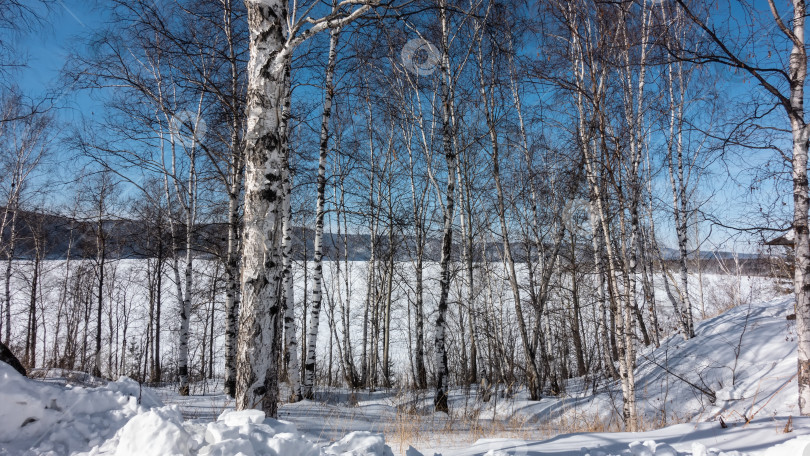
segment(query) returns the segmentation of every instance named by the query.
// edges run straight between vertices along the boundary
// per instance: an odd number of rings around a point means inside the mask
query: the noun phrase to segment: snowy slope
[[[786,318],[793,313],[793,298],[786,297],[733,308],[718,316],[701,322],[696,329],[696,337],[687,341],[677,335],[664,340],[659,348],[649,347],[640,352],[636,374],[639,408],[644,417],[640,426],[650,431],[638,433],[607,432],[562,434],[547,440],[515,439],[481,439],[469,448],[435,445],[420,450],[426,455],[438,451],[444,456],[480,455],[605,454],[692,454],[699,455],[724,454],[810,455],[810,418],[797,418],[795,322]],[[584,391],[575,392],[564,398],[545,398],[537,402],[517,399],[490,406],[482,414],[492,413],[502,419],[519,417],[529,423],[571,423],[600,414],[603,422],[614,419],[621,406],[620,386],[615,382],[594,395]],[[786,427],[794,430],[785,434]]]
[[[32,448],[32,454],[65,454],[86,451],[103,442],[136,415],[144,411],[146,407],[159,405],[153,397],[145,396],[142,405],[138,405],[139,386],[136,382],[126,379],[110,383],[104,388],[94,389],[57,386],[34,381],[24,378],[5,363],[0,362],[0,440],[0,454],[17,454]]]
[[[704,421],[722,417],[727,421],[743,420],[747,418],[798,415],[796,376],[797,367],[795,320],[787,320],[787,315],[793,313],[793,298],[781,298],[734,308],[718,316],[700,323],[696,329],[696,337],[686,342],[679,336],[669,337],[660,348],[639,353],[637,376],[637,389],[644,392],[641,398],[645,413],[650,417],[666,413],[683,419]]]
[[[659,349],[651,346],[639,351],[636,372],[636,383],[639,412],[644,418],[643,427],[652,428],[674,423],[723,419],[728,422],[744,421],[748,418],[798,415],[795,374],[797,365],[795,322],[786,318],[793,310],[793,298],[779,298],[772,300],[733,308],[718,316],[697,324],[695,338],[685,341],[678,334],[663,340]],[[519,415],[525,419],[536,421],[573,414],[601,415],[605,421],[621,410],[621,390],[618,382],[601,386],[595,396],[588,386],[574,382],[569,385],[567,398],[546,398],[536,402],[518,399],[496,405],[495,417],[507,418]]]

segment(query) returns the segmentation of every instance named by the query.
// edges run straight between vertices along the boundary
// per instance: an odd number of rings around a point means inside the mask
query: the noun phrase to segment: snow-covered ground
[[[337,442],[321,446],[300,433],[292,423],[265,418],[264,412],[253,410],[241,411],[225,410],[214,420],[185,419],[178,404],[164,405],[153,391],[125,377],[100,387],[85,387],[69,384],[61,385],[24,378],[9,366],[0,361],[0,455],[100,455],[123,456],[206,455],[210,456],[245,455],[298,455],[307,456],[353,454],[358,455],[391,455],[391,450],[385,446],[382,435],[362,431],[350,433]]]
[[[520,391],[511,396],[497,390],[489,402],[482,402],[475,389],[451,392],[451,415],[431,413],[432,398],[424,393],[390,391],[356,392],[341,390],[319,391],[318,400],[282,405],[279,421],[265,418],[260,412],[233,412],[233,403],[225,395],[213,393],[182,398],[168,388],[151,390],[125,378],[97,387],[90,378],[73,378],[65,372],[51,372],[46,380],[25,379],[0,362],[0,455],[32,454],[153,455],[176,454],[217,455],[328,455],[333,454],[430,456],[579,454],[688,455],[735,454],[810,455],[810,418],[797,417],[795,370],[795,323],[786,318],[794,306],[791,298],[782,298],[737,307],[697,325],[697,337],[686,342],[676,335],[640,352],[636,378],[643,433],[617,432],[621,397],[617,384],[576,379],[568,384],[565,396],[531,401]]]

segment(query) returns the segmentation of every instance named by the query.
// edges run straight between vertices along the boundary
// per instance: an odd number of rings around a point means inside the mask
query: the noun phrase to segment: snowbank
[[[138,404],[140,386],[132,380],[124,378],[103,388],[64,387],[31,380],[22,376],[5,363],[0,362],[0,449],[0,454],[24,454],[61,455],[86,451],[102,442],[114,434],[130,419],[146,410],[145,406]],[[148,395],[147,401],[151,406],[158,400]]]
[[[381,435],[372,433],[367,431],[356,431],[349,434],[338,442],[328,447],[324,451],[324,455],[360,456],[360,455],[393,456],[391,449],[384,443],[384,439]]]
[[[102,387],[90,388],[54,385],[22,377],[7,364],[0,363],[0,455],[34,455],[153,456],[176,455],[227,456],[240,454],[246,456],[309,456],[332,455],[355,456],[393,456],[381,435],[364,432],[351,433],[338,442],[323,448],[303,436],[292,423],[266,418],[263,412],[255,410],[224,411],[215,422],[203,423],[184,421],[178,406],[165,406],[147,389],[143,389],[131,379],[123,378]]]

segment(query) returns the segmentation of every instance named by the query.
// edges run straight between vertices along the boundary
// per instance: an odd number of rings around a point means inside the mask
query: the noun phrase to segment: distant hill
[[[14,256],[19,259],[32,259],[38,246],[35,240],[38,236],[46,259],[83,258],[94,258],[97,254],[97,220],[82,220],[60,215],[20,210],[17,222],[17,239]],[[111,219],[102,221],[108,258],[155,258],[161,248],[167,258],[171,253],[171,236],[167,225],[160,234],[153,223],[130,219]],[[762,275],[772,274],[784,259],[750,254],[736,254],[725,251],[700,251],[700,268],[708,272],[721,272],[735,269],[738,260],[743,274]],[[371,256],[371,239],[369,234],[339,234],[326,232],[323,239],[324,258],[328,260],[343,259],[347,252],[350,261],[368,261]],[[227,225],[222,222],[196,225],[193,238],[193,249],[203,258],[224,257],[227,245]],[[293,257],[299,261],[314,256],[314,229],[307,227],[293,227]],[[408,261],[415,250],[414,237],[397,235],[394,240],[394,253],[396,261]],[[425,261],[440,261],[441,239],[435,236],[428,238],[425,248]],[[489,242],[485,249],[488,261],[500,262],[502,249],[500,242]],[[665,248],[662,252],[664,262],[670,270],[677,270],[678,250]],[[377,258],[386,258],[389,251],[387,233],[378,236]],[[525,245],[516,242],[513,246],[513,254],[517,262],[526,261]],[[585,246],[579,262],[590,263],[589,246]],[[2,234],[2,241],[7,246],[12,231],[8,225]],[[481,247],[476,247],[474,261],[480,261],[483,255]],[[461,257],[460,245],[454,243],[453,254],[455,258]],[[690,267],[696,268],[698,262],[693,252],[690,256]],[[178,243],[178,248],[185,248],[182,238]],[[177,227],[178,233],[184,233],[183,225]],[[5,212],[0,207],[0,217]]]
[[[15,258],[29,259],[34,257],[37,245],[35,240],[38,236],[46,259],[63,259],[68,257],[93,257],[97,255],[97,242],[98,220],[82,220],[55,214],[48,214],[22,210],[18,212],[15,252]],[[162,248],[165,256],[171,252],[171,234],[167,225],[160,234],[153,223],[147,223],[142,220],[124,219],[109,219],[102,222],[108,256],[112,258],[150,258],[156,256],[158,249]],[[329,259],[343,259],[346,251],[351,261],[368,261],[371,256],[371,240],[369,234],[350,234],[346,236],[326,232],[323,240],[324,258]],[[227,246],[227,225],[223,223],[209,223],[195,226],[192,245],[199,257],[211,257],[224,256]],[[307,227],[293,227],[293,254],[296,259],[312,258],[314,250],[314,229]],[[397,259],[408,259],[406,251],[413,250],[413,239],[398,236],[395,241],[395,255]],[[441,239],[429,239],[425,249],[426,261],[439,261]],[[377,258],[384,257],[388,251],[387,235],[379,235]],[[185,248],[184,225],[179,225],[176,229],[180,233],[179,248]],[[9,244],[12,229],[8,225],[2,234],[3,244]],[[0,218],[5,211],[0,207]]]
[[[82,220],[61,215],[19,210],[17,215],[14,257],[21,259],[29,259],[34,257],[37,247],[37,239],[46,259],[64,259],[68,257],[93,257],[97,255],[97,243],[98,221],[86,219]],[[171,251],[171,235],[168,225],[160,233],[153,223],[130,219],[111,219],[102,221],[107,254],[111,258],[153,258],[161,248],[168,257]],[[222,222],[196,225],[193,237],[193,248],[199,257],[216,257],[225,253],[227,246],[227,225]],[[293,251],[296,258],[311,257],[314,250],[314,229],[296,226],[293,230]],[[349,234],[348,239],[350,260],[368,260],[370,256],[370,244],[368,235]],[[342,258],[345,250],[343,238],[326,232],[324,239],[324,250],[326,258]],[[10,222],[1,235],[3,244],[8,245],[11,238]],[[176,228],[181,238],[178,243],[179,248],[185,248],[184,226],[179,224]],[[5,211],[0,207],[0,218]]]
[[[718,250],[705,250],[707,251],[700,250],[700,258],[706,260],[717,259],[721,259],[725,260],[737,258],[741,260],[757,259],[761,257],[761,255],[754,253],[740,253]],[[664,260],[675,260],[679,258],[679,250],[665,247],[660,249]],[[688,256],[691,258],[697,258],[696,252],[689,252]]]

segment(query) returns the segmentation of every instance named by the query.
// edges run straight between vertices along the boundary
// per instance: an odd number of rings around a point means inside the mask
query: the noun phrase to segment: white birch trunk
[[[325,28],[341,26],[357,18],[371,7],[365,2],[349,2],[360,5],[348,14],[317,19],[303,18],[288,26],[287,3],[283,0],[245,0],[250,38],[250,59],[248,63],[247,129],[245,137],[245,199],[241,288],[242,303],[238,338],[236,407],[240,410],[259,407],[270,417],[276,417],[278,408],[278,364],[281,304],[282,254],[281,250],[283,197],[282,181],[286,171],[286,132],[284,128],[284,107],[290,92],[288,65],[294,47]]]
[[[283,202],[283,150],[285,146],[281,131],[283,103],[289,82],[286,78],[285,62],[274,58],[283,47],[287,15],[286,2],[279,0],[246,1],[250,34],[250,59],[248,65],[247,129],[245,139],[245,157],[246,161],[242,272],[241,284],[242,305],[240,309],[237,362],[236,409],[260,408],[270,417],[277,417],[278,381],[277,363],[278,357],[278,321],[281,311],[280,290],[282,270],[281,257],[281,206]]]
[[[234,183],[229,196],[228,237],[226,273],[226,294],[225,355],[225,372],[224,385],[225,393],[232,397],[235,397],[236,375],[236,341],[238,317],[240,297],[239,292],[239,226],[239,195],[241,188],[241,177],[238,184]]]
[[[449,66],[449,33],[445,0],[440,0],[440,18],[442,35],[440,75],[441,81],[441,105],[442,147],[447,166],[447,183],[445,197],[446,201],[443,208],[443,230],[440,263],[440,295],[435,319],[434,340],[435,344],[434,353],[435,386],[434,407],[436,411],[449,412],[448,397],[449,373],[445,341],[446,322],[445,315],[447,311],[450,282],[450,262],[452,242],[455,195],[455,188],[456,152],[452,143],[455,132],[452,123],[454,105],[453,84]]]
[[[808,140],[810,136],[804,116],[803,97],[807,74],[807,58],[805,44],[805,30],[806,6],[804,0],[793,0],[793,22],[792,36],[793,46],[791,51],[789,73],[791,81],[789,116],[792,130],[793,148],[792,166],[794,209],[793,227],[795,232],[795,282],[798,346],[798,376],[800,413],[805,416],[810,415],[810,233],[808,229],[808,211],[810,207],[810,200],[808,196]]]
[[[284,320],[285,342],[287,346],[288,360],[288,380],[290,384],[291,392],[290,400],[295,403],[302,398],[299,368],[298,346],[294,313],[295,302],[294,297],[292,263],[292,242],[291,197],[291,185],[288,166],[285,166],[283,181],[283,189],[284,193],[283,202],[282,230],[283,234],[282,248],[283,262],[283,280],[282,278]],[[284,158],[284,164],[288,165],[288,157]]]
[[[178,356],[178,372],[180,380],[179,393],[183,397],[189,395],[188,367],[189,355],[189,328],[191,308],[191,299],[193,280],[193,230],[196,219],[196,198],[197,194],[196,187],[196,137],[190,144],[189,158],[190,164],[186,190],[181,190],[179,186],[175,180],[175,190],[177,198],[185,213],[185,230],[184,287],[179,284],[179,269],[177,265],[177,257],[175,253],[175,274],[177,282],[178,299],[180,304],[180,326]],[[176,170],[173,154],[172,173]]]
[[[4,341],[7,346],[10,345],[11,327],[11,288],[12,270],[16,246],[17,230],[17,225],[16,223],[18,211],[18,207],[15,200],[14,208],[12,210],[10,226],[10,234],[8,244],[3,246],[6,251],[6,255],[5,288],[5,295],[4,299],[5,309],[5,337]],[[5,232],[5,219],[2,227]],[[6,214],[10,211],[7,207]]]
[[[179,391],[180,395],[185,396],[189,395],[188,367],[189,351],[189,327],[191,308],[191,303],[193,260],[192,250],[191,245],[193,241],[192,237],[194,220],[194,199],[193,195],[197,193],[193,191],[188,195],[192,197],[192,201],[191,206],[187,212],[186,223],[186,237],[184,275],[185,290],[182,296],[182,305],[180,315],[180,337],[178,357],[178,365],[180,380],[180,387]],[[190,179],[189,186],[191,189],[193,180]],[[192,171],[194,167],[192,164]]]
[[[414,154],[411,144],[411,136],[407,130],[402,130],[406,136],[405,146],[409,156],[409,172],[413,220],[415,233],[415,279],[414,300],[415,322],[415,338],[414,357],[415,365],[414,382],[417,389],[427,389],[427,375],[424,357],[424,293],[423,276],[424,246],[424,223],[423,216],[425,204],[425,191],[417,192],[416,185]]]
[[[592,138],[585,133],[591,129],[587,128],[586,110],[584,104],[584,95],[587,90],[585,80],[594,81],[592,102],[593,118],[597,125],[597,131],[601,136],[601,148],[605,148],[608,142],[606,138],[608,126],[600,102],[604,87],[605,68],[592,68],[593,75],[586,77],[584,61],[587,54],[591,51],[589,41],[581,40],[575,30],[571,37],[572,42],[571,55],[574,75],[579,88],[576,94],[576,104],[579,118],[577,131],[583,154],[587,180],[592,196],[592,208],[595,212],[594,218],[599,224],[599,231],[603,238],[607,262],[606,273],[608,292],[611,302],[616,304],[618,310],[614,316],[618,332],[617,343],[619,350],[619,371],[623,394],[625,426],[630,430],[636,430],[634,378],[632,371],[634,364],[633,338],[631,333],[633,320],[631,313],[632,304],[629,298],[622,301],[617,279],[617,264],[618,258],[611,239],[607,211],[605,190],[600,186],[597,150],[597,146],[592,144]],[[574,15],[568,18],[575,24],[576,13],[572,10],[567,10]],[[625,292],[629,293],[633,288],[628,279]],[[624,305],[618,306],[621,301]]]
[[[291,195],[292,187],[289,166],[289,149],[286,144],[291,104],[291,93],[290,88],[287,84],[284,88],[284,96],[282,102],[282,112],[281,123],[279,128],[286,145],[282,150],[283,155],[282,160],[283,167],[282,180],[283,197],[282,210],[282,231],[283,235],[282,246],[282,286],[283,294],[280,298],[282,303],[283,317],[284,340],[287,348],[287,371],[291,392],[289,400],[294,403],[301,400],[300,364],[298,355],[299,351],[295,318],[295,304],[293,284],[292,259],[292,226]],[[289,60],[285,65],[285,80],[289,82],[291,69]],[[303,295],[306,297],[306,288]],[[306,281],[306,269],[304,277]]]
[[[685,86],[682,61],[667,64],[667,86],[670,106],[669,119],[669,129],[667,141],[667,157],[668,173],[672,194],[673,217],[676,231],[679,254],[680,278],[680,286],[678,290],[681,304],[676,309],[683,337],[687,339],[694,337],[694,333],[691,302],[689,297],[688,284],[687,249],[687,224],[688,220],[686,186],[683,169],[683,117]],[[681,21],[682,15],[679,9],[673,19],[673,23],[677,24]],[[665,21],[667,9],[662,6],[661,10]],[[675,76],[676,71],[673,67],[677,67],[677,82]],[[677,96],[675,90],[676,83],[678,87]],[[674,170],[677,164],[677,172]]]
[[[480,48],[477,54],[480,69],[479,90],[484,106],[485,115],[492,151],[492,171],[496,189],[497,203],[496,208],[501,230],[502,243],[504,251],[504,259],[508,268],[508,275],[518,327],[526,361],[529,393],[531,400],[540,400],[540,377],[535,358],[535,346],[530,339],[521,304],[521,295],[517,277],[515,262],[513,258],[509,234],[506,219],[505,201],[500,172],[499,146],[495,123],[494,115],[492,111],[494,103],[493,95],[487,91],[487,84],[484,77],[485,66]],[[494,72],[494,61],[492,63]]]
[[[244,175],[243,164],[243,152],[239,134],[242,127],[237,111],[240,107],[237,101],[237,95],[239,88],[239,69],[234,46],[232,18],[232,5],[231,0],[227,0],[224,4],[226,12],[224,16],[226,37],[228,44],[228,57],[231,73],[231,114],[232,118],[231,133],[231,157],[229,173],[230,181],[228,191],[229,202],[228,213],[228,237],[226,267],[226,292],[225,353],[224,390],[230,396],[235,398],[236,380],[236,356],[238,315],[240,299],[239,288],[240,279],[239,262],[239,250],[240,246],[239,237],[239,203]]]
[[[336,61],[337,43],[340,32],[340,28],[333,28],[330,33],[329,52],[325,78],[325,91],[320,136],[317,184],[317,193],[314,250],[314,267],[310,324],[307,342],[307,357],[304,367],[304,372],[301,393],[304,398],[313,399],[313,389],[315,377],[316,349],[320,312],[323,299],[322,294],[323,266],[322,262],[323,254],[323,240],[325,205],[325,191],[326,181],[325,170],[328,153],[329,131],[329,125],[331,114],[331,108],[334,91],[333,79]]]
[[[349,255],[349,238],[348,219],[345,209],[338,209],[338,237],[341,237],[341,232],[340,215],[343,214],[343,241],[344,255],[343,284],[346,293],[343,302],[342,314],[344,349],[344,363],[346,367],[347,382],[351,388],[356,388],[360,386],[360,379],[357,374],[354,362],[350,333],[350,326],[352,293],[350,284],[351,270]],[[343,179],[341,180],[340,189],[339,208],[345,208],[345,191]],[[336,261],[337,270],[340,275],[339,262]],[[334,191],[337,193],[337,186]]]
[[[720,52],[728,59],[727,64],[736,68],[742,68],[754,77],[757,82],[780,103],[785,110],[790,123],[792,135],[792,172],[794,211],[793,226],[795,233],[795,247],[794,291],[796,298],[798,349],[798,402],[801,415],[810,415],[810,233],[808,229],[808,211],[810,204],[808,197],[808,125],[804,117],[803,98],[807,75],[807,61],[805,37],[806,0],[792,0],[793,13],[792,22],[785,23],[773,0],[767,0],[777,27],[783,33],[791,45],[789,64],[786,75],[789,83],[789,90],[787,96],[777,87],[770,83],[765,74],[755,65],[750,65],[734,53],[706,23],[694,14],[684,0],[676,0],[686,14],[718,47]]]

